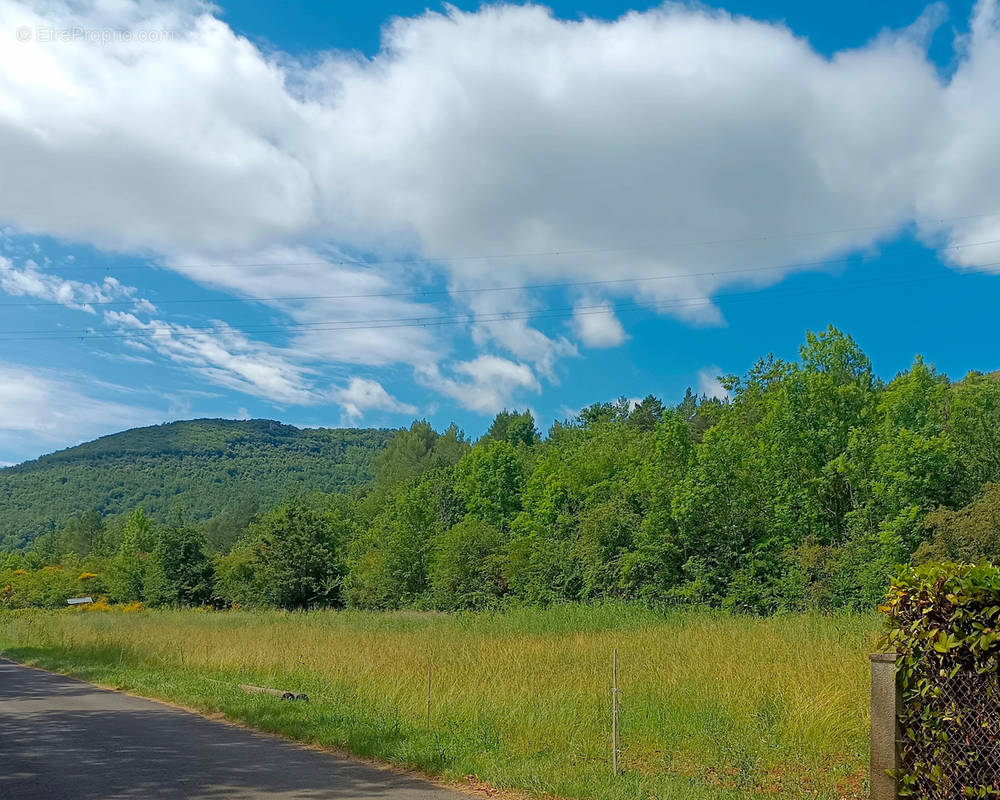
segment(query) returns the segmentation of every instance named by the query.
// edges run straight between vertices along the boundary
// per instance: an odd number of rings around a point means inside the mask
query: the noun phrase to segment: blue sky
[[[741,2],[659,6],[569,2],[529,7],[457,3],[450,9],[418,2],[40,3],[0,1],[0,75],[0,155],[0,463],[13,463],[122,428],[192,417],[266,417],[300,425],[400,426],[421,415],[441,428],[454,420],[475,437],[501,407],[530,407],[544,427],[594,401],[651,393],[676,402],[687,388],[716,392],[718,374],[744,371],[767,352],[793,358],[807,331],[834,325],[853,334],[885,378],[908,366],[918,352],[953,377],[1000,368],[994,323],[1000,291],[1000,157],[1000,32],[996,3]]]

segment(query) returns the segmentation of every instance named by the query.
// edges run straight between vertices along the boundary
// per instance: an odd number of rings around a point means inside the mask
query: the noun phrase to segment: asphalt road
[[[0,660],[0,797],[4,800],[94,800],[108,798],[248,798],[366,800],[389,798],[401,800],[468,800],[468,795],[443,789],[411,777],[296,745],[271,736],[212,721],[172,707],[95,687],[89,684]]]

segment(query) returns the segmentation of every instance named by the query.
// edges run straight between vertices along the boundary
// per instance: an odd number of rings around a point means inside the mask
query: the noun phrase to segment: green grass
[[[826,800],[863,797],[866,784],[868,705],[868,653],[874,646],[878,625],[874,616],[793,615],[762,619],[698,612],[661,613],[608,604],[470,614],[333,612],[67,611],[0,613],[0,649],[7,657],[227,717],[266,730],[419,769],[448,780],[463,781],[470,776],[495,787],[568,798],[648,798],[686,800],[768,798]],[[619,651],[623,775],[611,776],[609,766],[611,652]],[[308,692],[308,705],[240,692],[237,682]],[[428,665],[433,667],[430,731],[425,729]]]

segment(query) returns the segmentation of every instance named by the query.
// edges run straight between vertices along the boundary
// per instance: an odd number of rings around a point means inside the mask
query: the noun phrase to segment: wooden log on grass
[[[267,694],[278,697],[284,700],[297,700],[307,702],[309,701],[308,695],[301,693],[296,693],[285,690],[242,684],[238,684],[239,688],[247,693],[258,694]]]

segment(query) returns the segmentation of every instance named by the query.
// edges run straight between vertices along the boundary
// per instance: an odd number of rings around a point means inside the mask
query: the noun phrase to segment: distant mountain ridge
[[[295,490],[341,492],[372,480],[372,460],[395,432],[387,429],[302,429],[270,420],[197,419],[127,430],[43,456],[35,460],[0,470],[0,547],[19,547],[82,511],[93,510],[115,515],[142,506],[150,516],[161,520],[180,507],[191,520],[205,519],[250,497],[265,505]]]

